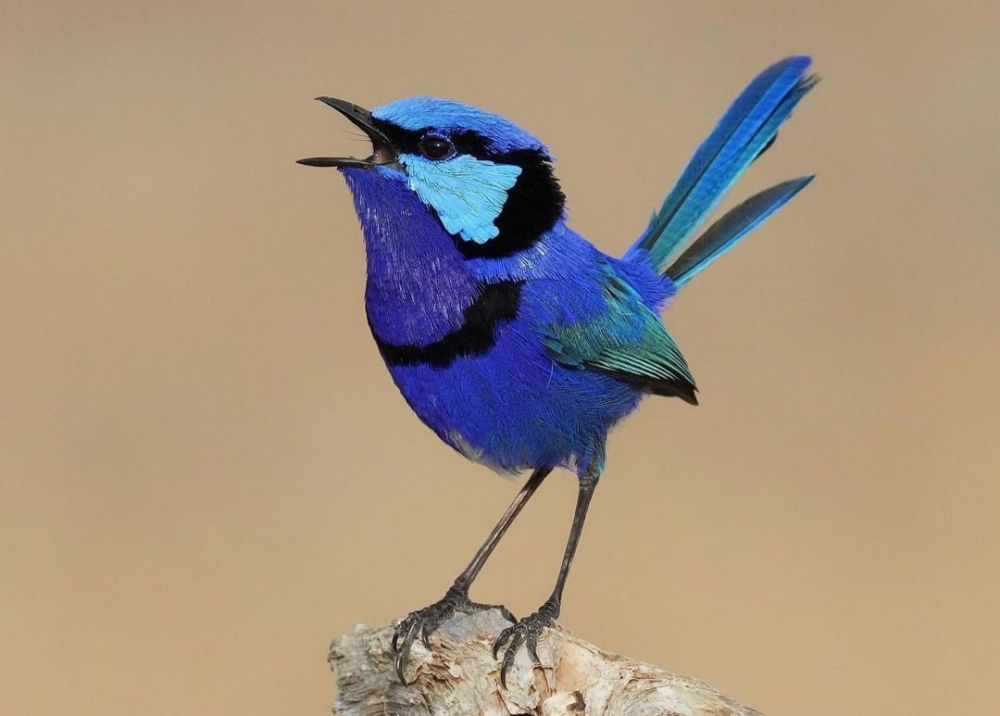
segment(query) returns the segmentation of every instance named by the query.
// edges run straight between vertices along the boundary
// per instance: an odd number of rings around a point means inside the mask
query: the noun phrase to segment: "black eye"
[[[426,135],[420,139],[419,145],[419,149],[422,155],[427,158],[433,160],[440,160],[452,155],[455,151],[454,145],[446,138],[436,135]]]

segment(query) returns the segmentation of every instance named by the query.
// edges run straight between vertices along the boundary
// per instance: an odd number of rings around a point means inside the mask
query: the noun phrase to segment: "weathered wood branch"
[[[760,716],[758,712],[727,697],[709,684],[614,654],[610,654],[558,627],[547,630],[539,642],[538,653],[544,667],[536,669],[523,648],[508,678],[508,690],[501,687],[498,676],[499,665],[491,653],[492,642],[507,623],[495,609],[470,615],[455,615],[432,636],[430,652],[418,641],[413,645],[408,670],[409,685],[400,684],[394,670],[391,648],[392,627],[373,629],[358,625],[352,633],[339,637],[331,646],[329,661],[336,675],[339,693],[332,710],[335,716],[655,716]]]

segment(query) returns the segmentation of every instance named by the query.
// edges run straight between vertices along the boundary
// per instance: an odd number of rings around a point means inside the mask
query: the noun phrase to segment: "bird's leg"
[[[589,506],[600,475],[599,470],[589,471],[580,479],[578,496],[572,524],[562,562],[553,592],[537,611],[503,630],[493,645],[493,653],[495,659],[501,649],[506,645],[500,676],[502,685],[506,688],[506,679],[517,652],[522,645],[526,647],[535,664],[541,666],[537,651],[537,641],[542,631],[553,624],[560,613],[561,601],[567,576],[576,551]]]
[[[533,472],[463,572],[458,576],[443,598],[435,603],[410,613],[396,627],[391,645],[396,655],[395,665],[400,681],[406,683],[404,672],[410,649],[415,639],[419,637],[426,647],[430,648],[429,636],[456,611],[471,612],[494,608],[498,608],[510,622],[517,621],[504,606],[472,602],[469,597],[469,589],[485,563],[506,531],[530,498],[550,473],[553,468],[538,468]]]

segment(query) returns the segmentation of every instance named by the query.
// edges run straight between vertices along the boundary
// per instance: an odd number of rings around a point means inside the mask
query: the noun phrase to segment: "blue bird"
[[[367,268],[365,304],[372,335],[398,389],[419,418],[446,443],[466,457],[506,474],[531,469],[530,477],[470,563],[439,602],[409,614],[397,626],[393,643],[396,669],[403,682],[410,645],[420,637],[429,648],[428,636],[454,612],[491,608],[469,600],[469,587],[514,519],[550,472],[558,466],[576,471],[580,488],[568,541],[553,592],[536,612],[519,621],[499,606],[512,623],[495,641],[494,656],[505,649],[500,674],[504,685],[515,655],[523,645],[537,664],[536,646],[540,633],[558,617],[565,583],[594,490],[604,469],[606,435],[649,394],[672,396],[697,405],[695,381],[683,355],[657,314],[669,298],[812,181],[811,175],[784,182],[749,197],[698,235],[698,230],[735,181],[772,143],[780,127],[817,80],[806,74],[811,59],[796,55],[768,67],[746,87],[699,147],[643,233],[620,259],[601,252],[567,225],[563,192],[553,172],[553,156],[540,141],[505,118],[458,102],[430,97],[405,98],[370,111],[340,99],[318,97],[368,134],[374,149],[368,159],[319,157],[299,160],[308,166],[339,167],[350,189],[365,240]]]

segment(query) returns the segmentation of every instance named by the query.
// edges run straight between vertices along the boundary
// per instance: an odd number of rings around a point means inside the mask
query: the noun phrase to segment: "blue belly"
[[[546,355],[538,335],[527,326],[516,321],[499,329],[495,346],[486,354],[460,357],[444,368],[425,364],[389,366],[397,387],[417,415],[447,443],[468,457],[502,470],[519,470],[547,466],[583,466],[603,454],[603,446],[608,429],[635,408],[642,394],[623,381],[602,374],[558,365]]]

